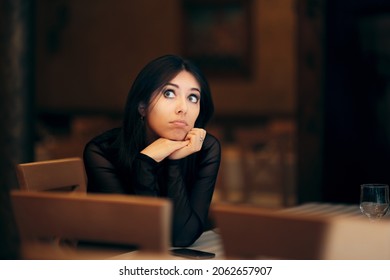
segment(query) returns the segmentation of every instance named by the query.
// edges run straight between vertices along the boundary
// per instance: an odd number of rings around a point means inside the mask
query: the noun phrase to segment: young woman
[[[143,68],[134,81],[127,98],[122,127],[108,131],[92,139],[86,146],[84,152],[84,159],[88,180],[88,192],[121,193],[138,195],[168,197],[173,204],[172,246],[189,246],[201,235],[205,228],[208,218],[208,213],[220,163],[221,151],[219,141],[204,130],[205,126],[213,114],[214,107],[208,82],[198,68],[188,61],[174,55],[166,55],[153,60]]]

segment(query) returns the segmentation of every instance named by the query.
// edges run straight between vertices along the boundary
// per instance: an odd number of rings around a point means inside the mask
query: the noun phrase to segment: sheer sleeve
[[[139,195],[152,196],[160,196],[161,192],[160,188],[158,184],[157,175],[159,164],[154,160],[146,155],[139,153],[135,159],[134,163],[132,181],[135,194]]]
[[[98,144],[94,142],[89,142],[86,146],[84,150],[84,163],[88,180],[88,192],[113,193],[129,193],[126,190],[126,183],[120,177],[118,173],[118,168],[114,164],[108,157],[107,152],[104,152],[102,148]]]
[[[88,181],[88,192],[113,193],[135,194],[149,196],[159,196],[160,192],[157,181],[157,173],[158,163],[146,155],[140,154],[135,158],[133,170],[125,171],[117,165],[114,164],[117,162],[117,156],[113,150],[108,148],[96,141],[90,141],[84,150],[84,160]]]
[[[208,214],[219,168],[221,155],[221,149],[218,140],[207,133],[202,149],[199,153],[199,160],[195,167],[196,173],[190,188],[186,186],[186,182],[182,168],[181,160],[170,161],[168,169],[168,197],[172,198],[174,211],[173,224],[173,234],[172,241],[174,246],[190,246],[203,232],[208,218]]]

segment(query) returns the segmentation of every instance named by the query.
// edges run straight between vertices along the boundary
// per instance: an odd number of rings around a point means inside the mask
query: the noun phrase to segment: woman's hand
[[[185,139],[184,141],[176,141],[170,140],[163,138],[159,138],[144,149],[140,152],[152,158],[157,162],[161,161],[176,151],[184,147],[190,143],[190,141]]]
[[[175,160],[183,158],[200,150],[203,144],[204,139],[206,135],[206,130],[198,128],[192,128],[188,133],[183,141],[175,141],[164,138],[160,138],[158,139],[141,151],[141,153],[153,158],[156,162],[160,162],[167,157],[171,159]]]
[[[204,129],[198,128],[192,128],[188,133],[185,139],[185,141],[189,141],[188,144],[173,152],[169,155],[169,159],[173,159],[174,160],[183,158],[189,155],[199,151],[202,148],[203,142],[206,136],[206,132]]]

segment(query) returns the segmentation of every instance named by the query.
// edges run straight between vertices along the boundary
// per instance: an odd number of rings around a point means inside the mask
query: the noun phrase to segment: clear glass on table
[[[362,213],[364,214],[372,221],[380,220],[387,212],[389,208],[389,186],[386,184],[361,184],[360,204],[360,208]]]

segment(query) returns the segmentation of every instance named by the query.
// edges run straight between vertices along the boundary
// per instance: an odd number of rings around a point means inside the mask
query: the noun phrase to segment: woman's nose
[[[188,106],[185,99],[184,99],[181,98],[177,100],[176,109],[176,113],[180,114],[184,114],[187,113],[188,107]]]

